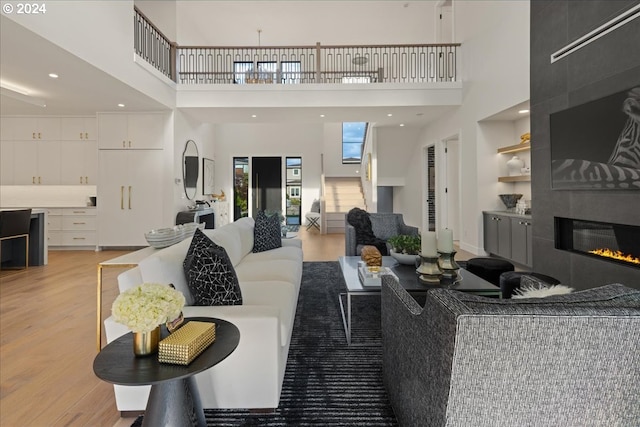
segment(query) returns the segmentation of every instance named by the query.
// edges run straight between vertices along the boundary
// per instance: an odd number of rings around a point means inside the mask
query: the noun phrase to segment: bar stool
[[[16,210],[0,211],[0,268],[2,259],[1,252],[2,243],[6,240],[21,238],[25,238],[25,262],[24,269],[28,269],[29,255],[29,233],[31,217],[31,209],[25,209],[23,210]]]

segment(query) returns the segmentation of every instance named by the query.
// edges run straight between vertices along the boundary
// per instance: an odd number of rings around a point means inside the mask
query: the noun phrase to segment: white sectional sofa
[[[192,306],[193,300],[189,292],[183,268],[183,262],[191,241],[187,239],[175,245],[159,250],[141,262],[138,266],[119,275],[118,282],[120,292],[144,282],[171,283],[184,294],[187,301],[183,311],[185,317],[213,317],[226,320],[237,326],[240,332],[240,341],[236,350],[226,359],[212,368],[196,376],[203,408],[277,408],[281,392],[301,281],[303,260],[301,242],[297,239],[282,239],[283,247],[253,254],[254,232],[254,219],[243,218],[235,222],[213,230],[204,230],[205,234],[217,244],[225,248],[234,266],[240,285],[243,301],[243,305],[213,306]],[[145,410],[150,386],[124,386],[114,385],[117,408],[121,412]],[[111,342],[129,330],[109,317],[105,320],[106,342]]]

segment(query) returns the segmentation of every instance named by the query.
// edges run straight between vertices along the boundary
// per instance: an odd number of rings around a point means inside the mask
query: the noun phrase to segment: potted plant
[[[416,261],[416,258],[419,254],[421,250],[421,239],[420,235],[397,235],[389,238],[387,242],[391,247],[390,255],[403,264],[414,265]]]

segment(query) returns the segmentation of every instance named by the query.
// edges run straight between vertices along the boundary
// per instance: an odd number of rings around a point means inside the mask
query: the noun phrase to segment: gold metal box
[[[158,359],[160,363],[166,363],[184,365],[188,365],[210,345],[215,341],[215,323],[195,321],[190,321],[173,333],[164,339],[159,344]]]

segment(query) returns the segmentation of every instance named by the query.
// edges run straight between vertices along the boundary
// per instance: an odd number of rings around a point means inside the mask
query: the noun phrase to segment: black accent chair
[[[25,209],[23,210],[14,210],[0,211],[0,267],[2,262],[2,257],[1,253],[2,245],[5,240],[24,238],[25,242],[25,260],[24,269],[28,268],[29,256],[29,233],[32,209]],[[16,268],[12,266],[11,268]]]

